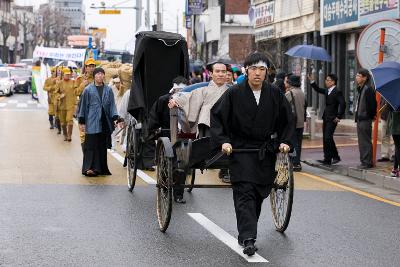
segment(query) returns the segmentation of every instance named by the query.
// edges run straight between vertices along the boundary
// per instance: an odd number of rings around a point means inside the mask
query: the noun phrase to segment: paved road
[[[155,208],[155,186],[140,178],[133,193],[129,193],[125,184],[125,171],[113,156],[108,154],[112,177],[88,179],[80,175],[80,166],[82,158],[77,131],[71,143],[64,142],[54,131],[48,129],[47,115],[43,107],[22,108],[15,106],[6,107],[0,114],[0,207],[0,266],[246,266],[252,264],[218,239],[189,215],[195,213],[206,218],[220,227],[224,234],[237,237],[231,189],[195,189],[192,194],[185,194],[187,205],[174,205],[171,224],[165,235],[158,230]],[[268,266],[397,266],[400,261],[399,220],[400,196],[394,192],[381,190],[377,191],[369,185],[358,182],[347,182],[347,178],[306,167],[305,172],[296,174],[295,197],[291,222],[284,236],[274,230],[268,200],[264,205],[260,222],[257,242],[259,259],[270,261],[258,264]],[[9,98],[0,98],[0,104],[15,100],[21,103],[30,99],[25,95],[15,95]],[[216,172],[210,171],[201,176],[200,182],[216,180]],[[347,183],[352,187],[336,185],[323,177],[335,180],[342,184]],[[363,192],[369,191],[385,199]],[[154,178],[154,173],[148,173],[149,178]]]

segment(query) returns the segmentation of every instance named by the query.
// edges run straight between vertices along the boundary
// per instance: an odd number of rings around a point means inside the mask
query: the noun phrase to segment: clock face
[[[360,64],[363,68],[370,69],[376,67],[378,64],[378,58],[379,54],[380,42],[381,28],[385,28],[385,40],[383,49],[384,51],[384,61],[400,61],[400,22],[393,20],[382,20],[368,26],[362,33],[358,41],[357,48],[357,57]]]

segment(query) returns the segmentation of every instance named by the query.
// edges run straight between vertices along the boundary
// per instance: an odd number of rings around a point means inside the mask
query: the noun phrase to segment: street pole
[[[161,20],[160,5],[160,0],[157,0],[157,31],[161,31],[162,30],[161,27]]]
[[[176,24],[176,32],[178,35],[179,31],[179,9],[177,9]]]
[[[380,103],[381,95],[378,93],[376,93],[377,108],[377,112],[375,122],[374,120],[373,135],[373,155],[372,157],[374,167],[376,164],[377,142],[378,136],[378,131],[380,115]],[[383,62],[384,54],[385,32],[385,28],[381,28],[380,31],[380,42],[378,60],[378,64],[380,64]]]
[[[138,31],[141,25],[142,19],[142,0],[136,0],[136,31]]]

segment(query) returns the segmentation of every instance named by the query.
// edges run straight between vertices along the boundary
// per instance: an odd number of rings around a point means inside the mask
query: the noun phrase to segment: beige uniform
[[[94,81],[93,75],[84,74],[81,76],[79,76],[75,82],[75,93],[78,98],[82,93],[88,84],[93,83]],[[82,132],[79,128],[81,144],[82,143],[84,143],[85,137],[85,132]],[[79,101],[78,99],[77,103],[77,105]]]
[[[59,103],[59,117],[61,125],[73,125],[73,116],[75,111],[76,97],[74,85],[74,81],[72,80],[63,80],[58,83],[56,87],[56,91],[58,95]]]
[[[47,90],[48,98],[48,114],[53,116],[55,115],[55,111],[54,100],[55,94],[56,78],[50,77],[45,80],[45,83],[43,88],[46,92]]]

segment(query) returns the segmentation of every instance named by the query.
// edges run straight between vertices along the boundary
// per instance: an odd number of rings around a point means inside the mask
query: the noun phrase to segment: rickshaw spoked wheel
[[[272,214],[274,223],[277,231],[283,233],[288,227],[291,215],[293,201],[294,185],[294,181],[292,164],[289,155],[286,153],[279,153],[277,157],[277,161],[276,166],[277,176],[270,194],[270,201]]]
[[[139,141],[138,134],[134,126],[130,126],[128,129],[127,148],[126,152],[127,162],[127,178],[129,191],[132,192],[135,186],[136,179],[137,175],[138,164],[140,153],[140,147]]]
[[[192,169],[191,172],[191,176],[190,187],[187,188],[187,192],[190,192],[188,193],[192,192],[194,183],[195,182],[196,170],[197,169]]]
[[[172,159],[167,157],[164,145],[162,144],[158,147],[157,156],[157,215],[159,226],[161,232],[165,232],[168,228],[171,217],[172,209],[172,187],[173,183],[172,170]]]

